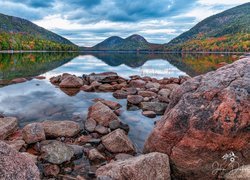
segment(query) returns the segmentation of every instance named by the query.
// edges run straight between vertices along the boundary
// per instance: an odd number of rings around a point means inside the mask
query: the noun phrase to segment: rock
[[[118,129],[120,127],[121,123],[120,121],[115,120],[110,122],[109,123],[109,128],[112,130]]]
[[[27,125],[23,128],[23,129],[22,133],[24,141],[28,144],[30,144],[38,142],[46,139],[45,136],[45,134],[43,126],[41,123],[32,123]]]
[[[125,179],[134,180],[144,180],[148,179],[149,180],[153,179],[160,180],[171,180],[170,173],[169,160],[168,155],[156,152],[154,153],[153,153],[142,155],[122,161],[118,161],[111,163],[108,164],[97,169],[96,173],[97,177],[102,176],[107,176],[115,180]]]
[[[94,132],[95,128],[97,124],[96,121],[91,118],[88,118],[85,122],[85,129],[89,132]]]
[[[36,165],[37,163],[37,156],[26,152],[22,152],[21,154],[26,156],[28,160],[29,158],[31,162],[32,160]]]
[[[74,149],[71,147],[65,144],[55,140],[52,140],[48,141],[42,141],[40,145],[41,147],[41,151],[43,154],[42,158],[49,162],[55,164],[61,164],[64,162],[70,161],[71,159],[74,155]]]
[[[65,93],[65,94],[69,96],[73,96],[77,95],[80,91],[80,89],[78,88],[60,88],[61,91]]]
[[[118,90],[114,92],[113,95],[116,99],[126,99],[128,95],[128,93],[126,91],[122,90]]]
[[[47,176],[51,176],[55,177],[60,173],[60,169],[58,165],[49,164],[45,164],[43,167],[44,175]]]
[[[91,149],[88,153],[88,158],[92,161],[96,161],[94,162],[98,161],[96,162],[100,161],[104,161],[105,159],[105,157],[96,149]]]
[[[101,84],[98,89],[99,91],[104,92],[113,92],[115,90],[113,86],[109,84]]]
[[[124,131],[120,129],[117,129],[106,135],[101,138],[103,144],[107,150],[113,153],[133,153],[135,152],[135,148],[133,144]]]
[[[72,137],[76,135],[80,132],[80,125],[77,123],[73,121],[59,121],[47,120],[42,123],[42,125],[43,125],[46,137]]]
[[[132,104],[139,104],[141,101],[142,103],[143,97],[139,95],[128,95],[127,97],[127,101]]]
[[[25,78],[18,78],[14,79],[10,82],[13,83],[22,83],[27,81],[27,79]]]
[[[79,88],[83,86],[83,81],[82,79],[72,75],[70,75],[68,76],[61,81],[59,85],[60,88]]]
[[[86,92],[90,92],[94,90],[92,86],[86,85],[84,85],[79,89]]]
[[[78,157],[82,157],[84,149],[83,146],[75,145],[68,145],[73,148],[74,152],[74,156]]]
[[[83,145],[89,142],[92,138],[90,135],[83,135],[79,137],[78,137],[75,141],[76,144]]]
[[[40,80],[46,79],[46,77],[44,76],[36,76],[33,78]]]
[[[95,102],[101,101],[99,102],[101,102],[113,110],[116,110],[122,107],[119,103],[112,101],[106,100],[101,98],[97,98],[97,99],[92,100]]]
[[[157,97],[157,94],[155,92],[149,91],[139,91],[138,94],[139,95],[143,97]]]
[[[112,72],[103,72],[105,73],[94,74],[96,73],[90,74],[87,78],[89,82],[91,82],[96,81],[102,83],[106,83],[117,82],[119,78],[120,77],[116,74],[118,73]]]
[[[166,84],[168,85],[163,85],[165,86],[161,88],[166,89],[170,89],[168,90],[172,91],[180,87],[180,85],[176,84]]]
[[[103,135],[106,134],[108,134],[109,133],[108,128],[105,127],[101,125],[97,125],[95,129],[96,132]]]
[[[167,89],[161,89],[158,93],[159,96],[158,97],[159,100],[163,102],[167,102],[168,104],[171,92],[171,90]]]
[[[143,115],[150,118],[155,118],[156,117],[156,113],[153,111],[143,111],[142,114]]]
[[[244,165],[236,169],[232,170],[226,174],[225,173],[224,179],[227,180],[248,180],[250,177],[250,165]]]
[[[57,84],[61,82],[61,75],[53,77],[50,78],[50,82],[53,84]]]
[[[21,140],[15,140],[11,141],[6,141],[7,144],[12,148],[18,151],[25,145],[25,141]]]
[[[91,118],[97,122],[101,125],[107,127],[111,121],[116,120],[120,121],[117,115],[108,107],[102,103],[100,102],[98,102],[89,108],[88,117],[89,118]]]
[[[215,161],[219,164],[225,164],[224,156],[230,151],[234,152],[239,164],[250,164],[250,145],[249,141],[250,137],[249,128],[250,113],[249,115],[250,103],[249,93],[250,87],[250,59],[246,58],[237,61],[232,64],[223,67],[215,71],[189,79],[171,93],[171,100],[163,118],[159,121],[151,134],[147,140],[144,147],[145,152],[159,151],[168,154],[174,167],[172,172],[176,179],[183,177],[187,179],[217,179],[218,174],[213,175],[211,167]],[[221,167],[226,169],[231,166]],[[227,158],[226,164],[230,163]]]
[[[114,112],[117,116],[121,116],[121,115],[123,112],[123,110],[119,109],[115,110]]]
[[[90,86],[91,86],[93,90],[97,91],[100,85],[102,85],[102,84],[96,81],[93,81]]]
[[[158,115],[163,115],[166,109],[168,104],[167,103],[153,102],[142,102],[140,105],[143,111],[153,111]]]
[[[149,82],[144,86],[148,89],[155,88],[155,89],[159,89],[160,88],[160,84],[158,83]]]
[[[13,180],[11,179],[21,180],[25,180],[30,179],[39,180],[40,178],[40,174],[38,169],[34,162],[32,161],[24,155],[11,148],[11,147],[2,141],[0,141],[0,171],[1,171],[0,175],[0,179]]]
[[[131,87],[138,88],[144,88],[146,84],[146,82],[140,79],[136,79],[138,80],[131,80],[129,84]]]
[[[117,161],[122,161],[135,157],[131,155],[129,155],[131,154],[120,153],[116,155],[115,158]]]
[[[17,118],[13,117],[2,117],[4,118],[0,118],[0,140],[3,140],[13,133],[16,129],[17,131]]]

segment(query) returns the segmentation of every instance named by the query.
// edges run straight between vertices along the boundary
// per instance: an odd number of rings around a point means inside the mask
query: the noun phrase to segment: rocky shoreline
[[[246,178],[250,174],[249,161],[250,134],[249,130],[250,120],[249,109],[250,61],[248,57],[223,67],[216,71],[192,78],[186,77],[158,79],[147,77],[132,76],[128,79],[122,78],[113,72],[85,75],[79,77],[69,74],[64,74],[51,78],[50,82],[67,94],[72,96],[81,91],[90,92],[111,92],[116,99],[127,99],[127,110],[133,111],[141,109],[144,116],[153,118],[159,115],[163,115],[146,142],[144,149],[145,154],[141,154],[128,136],[129,126],[120,120],[121,106],[118,102],[101,99],[94,99],[94,104],[89,107],[86,120],[82,122],[49,120],[31,123],[22,128],[18,127],[18,119],[14,117],[7,117],[0,114],[0,179],[72,179],[76,180],[91,179],[107,180],[116,179],[132,179],[136,180],[153,179],[191,179],[195,178],[212,179],[233,179],[237,177]],[[233,171],[225,163],[220,167],[226,170],[213,173],[212,163],[218,161],[219,165],[223,163],[221,157],[229,151],[235,153],[239,164]],[[19,81],[24,82],[25,78]]]

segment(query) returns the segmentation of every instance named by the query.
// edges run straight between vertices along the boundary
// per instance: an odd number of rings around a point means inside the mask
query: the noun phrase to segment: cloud
[[[101,41],[110,36],[120,36],[124,38],[132,34],[139,34],[144,36],[148,41],[156,43],[165,43],[180,34],[189,29],[197,23],[207,17],[214,14],[249,1],[245,0],[208,0],[132,0],[46,0],[0,0],[0,12],[6,14],[21,17],[30,20],[39,25],[63,36],[69,39],[78,45],[91,46]]]

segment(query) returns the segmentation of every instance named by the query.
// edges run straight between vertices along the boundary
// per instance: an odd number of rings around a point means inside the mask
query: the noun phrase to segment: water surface
[[[122,121],[130,125],[130,130],[129,135],[138,148],[142,149],[145,138],[147,137],[154,125],[154,121],[160,118],[150,119],[141,115],[141,111],[126,111],[126,100],[118,100],[114,98],[111,93],[89,93],[80,91],[72,92],[66,92],[55,87],[49,82],[49,78],[66,72],[80,76],[84,74],[96,73],[110,71],[116,72],[120,75],[127,78],[131,75],[149,76],[157,78],[170,77],[176,77],[183,75],[195,76],[216,69],[220,62],[224,62],[231,63],[238,57],[234,57],[230,54],[119,54],[115,53],[109,54],[102,53],[90,54],[64,53],[22,53],[17,54],[0,54],[0,112],[10,116],[16,116],[19,120],[19,124],[21,127],[30,122],[48,120],[72,120],[81,122],[86,119],[88,107],[92,105],[94,98],[104,98],[110,100],[119,102],[122,106],[123,112],[121,118]],[[46,80],[39,80],[35,79],[19,84],[10,84],[10,81],[15,78],[25,77],[27,78],[39,75],[45,76]]]

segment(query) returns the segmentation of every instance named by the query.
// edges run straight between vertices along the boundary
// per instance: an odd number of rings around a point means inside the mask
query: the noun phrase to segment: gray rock
[[[232,170],[226,174],[225,174],[224,178],[226,179],[224,180],[249,180],[250,178],[250,165],[244,165],[236,169]]]
[[[35,143],[46,139],[45,136],[45,134],[43,126],[41,123],[32,123],[27,125],[23,128],[22,133],[22,134],[24,141],[28,144]]]
[[[50,140],[52,141],[42,141],[40,145],[41,145],[41,151],[43,154],[43,159],[44,159],[49,162],[55,164],[62,164],[63,162],[70,161],[74,154],[74,149],[71,147],[65,144],[55,140]]]
[[[85,128],[87,131],[92,132],[94,131],[97,124],[95,120],[91,118],[88,118],[85,122]]]
[[[145,111],[153,111],[158,115],[163,115],[166,109],[168,104],[167,103],[153,102],[142,102],[141,105],[142,110]]]

